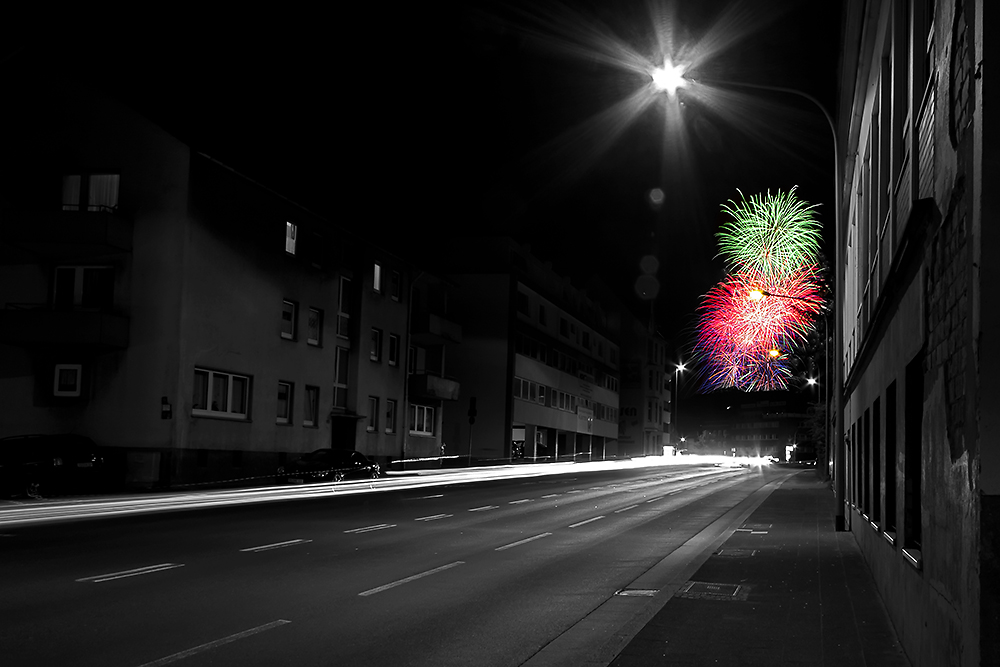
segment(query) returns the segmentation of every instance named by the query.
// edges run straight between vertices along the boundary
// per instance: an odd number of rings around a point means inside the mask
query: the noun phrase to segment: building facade
[[[125,481],[139,485],[182,485],[271,478],[285,460],[323,446],[358,450],[386,464],[404,451],[409,305],[409,266],[191,148],[119,104],[87,94],[54,96],[40,88],[27,95],[10,120],[19,130],[7,136],[0,200],[0,436],[33,433],[76,432],[110,448]]]
[[[994,286],[1000,283],[1000,270],[989,258],[1000,249],[994,176],[998,176],[989,89],[983,70],[991,25],[999,20],[982,0],[847,1],[838,130],[843,171],[841,234],[838,247],[841,297],[843,455],[837,463],[838,486],[844,488],[845,522],[860,544],[907,655],[914,665],[1000,665],[1000,440],[993,379],[1000,362],[1000,346],[992,344],[1000,329],[1000,310]]]

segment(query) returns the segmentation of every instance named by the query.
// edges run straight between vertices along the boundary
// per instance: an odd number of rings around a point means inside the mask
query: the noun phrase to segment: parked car
[[[296,484],[326,481],[338,482],[350,479],[375,479],[381,476],[380,465],[358,452],[326,448],[313,451],[277,469],[279,481]]]
[[[27,495],[36,498],[43,496],[83,492],[95,492],[101,490],[107,481],[107,471],[98,447],[90,438],[69,434],[25,435],[0,438],[0,494],[6,497]]]

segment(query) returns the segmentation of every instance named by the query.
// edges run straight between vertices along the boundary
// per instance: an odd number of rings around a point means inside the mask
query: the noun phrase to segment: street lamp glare
[[[811,377],[806,380],[808,385],[813,386],[817,384],[817,379],[813,377]]]
[[[686,370],[686,367],[684,363],[681,363],[676,365],[676,370],[682,372]]]
[[[663,66],[654,68],[650,71],[650,75],[654,88],[658,91],[666,92],[669,95],[673,95],[679,87],[685,86],[688,83],[684,76],[684,68],[673,64],[669,60],[665,60]]]

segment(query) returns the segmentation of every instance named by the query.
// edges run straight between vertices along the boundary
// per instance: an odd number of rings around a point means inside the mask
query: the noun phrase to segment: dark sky
[[[651,58],[656,46],[653,17],[659,9],[680,48],[713,36],[743,35],[696,69],[695,77],[790,87],[815,95],[833,111],[839,50],[840,2],[821,4],[812,0],[571,2],[473,0],[469,2],[401,10],[396,3],[309,13],[280,9],[226,16],[165,16],[111,32],[78,28],[62,34],[39,28],[11,35],[0,68],[38,71],[40,77],[89,79],[95,87],[126,101],[195,148],[268,185],[343,226],[445,240],[457,234],[510,234],[583,284],[589,274],[599,274],[639,312],[649,312],[632,291],[643,255],[658,257],[661,292],[655,307],[659,329],[682,349],[691,340],[699,297],[723,276],[713,235],[722,219],[718,209],[740,189],[747,195],[795,186],[832,230],[833,160],[830,133],[815,107],[794,96],[751,91],[715,105],[688,97],[668,136],[662,105],[653,105],[615,136],[592,120],[645,84],[645,78],[600,61],[594,34]],[[653,187],[663,188],[666,204],[654,211],[646,196]]]

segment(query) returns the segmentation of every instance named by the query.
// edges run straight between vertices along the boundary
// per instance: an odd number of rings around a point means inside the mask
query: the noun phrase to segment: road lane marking
[[[380,530],[395,527],[395,524],[379,524],[375,525],[369,526],[353,529],[342,531],[346,534],[358,534]]]
[[[485,511],[499,508],[499,506],[492,505],[483,506],[469,509],[468,511],[471,512]]]
[[[431,499],[443,497],[443,494],[435,494],[437,495],[433,495],[425,496],[418,499]]]
[[[451,517],[454,515],[450,514],[438,514],[436,515],[428,516],[415,519],[415,521],[423,521],[427,522],[437,520],[444,518]]]
[[[633,509],[639,506],[635,504],[630,506],[614,511],[616,512],[613,513],[619,513]]]
[[[665,497],[661,495],[645,501],[646,503],[650,503],[655,502]]]
[[[281,619],[210,642],[150,662],[144,663],[138,667],[160,667],[194,655],[201,652],[215,648],[264,631],[290,623],[291,621]]]
[[[98,583],[106,581],[136,576],[177,568],[185,566],[184,564],[164,563],[130,570],[87,577],[76,579],[77,582],[91,582]]]
[[[571,490],[566,493],[581,493],[584,491],[582,490]]]
[[[666,494],[667,495],[672,495],[683,492],[682,491],[682,489],[678,489],[678,490],[671,491]]]
[[[560,495],[562,495],[558,493],[554,493],[550,494],[542,496],[543,499],[546,499],[559,496]]]
[[[313,540],[296,539],[287,541],[243,549],[239,550],[242,552],[257,552],[282,548],[294,545],[309,543]]]
[[[510,500],[509,504],[519,504],[523,503],[530,502],[533,500],[531,499],[519,499],[521,500],[511,501]]]
[[[501,551],[517,546],[531,542],[535,540],[543,538],[552,534],[553,533],[547,532],[528,538],[524,539],[499,547],[494,550]]]
[[[602,515],[573,524],[569,525],[569,528],[574,528],[596,521],[606,517]]]
[[[360,596],[369,596],[430,575],[453,568],[464,563],[464,561],[457,561],[452,563],[395,581],[388,584],[364,591],[358,594]]]
[[[604,486],[597,486],[593,487],[590,487],[590,490],[597,490],[605,488]]]

